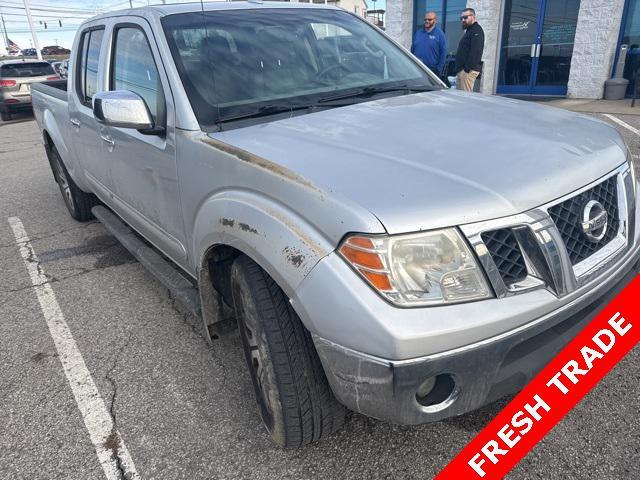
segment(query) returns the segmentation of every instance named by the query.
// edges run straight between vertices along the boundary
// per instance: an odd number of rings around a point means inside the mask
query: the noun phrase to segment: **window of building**
[[[628,45],[628,52],[624,72],[624,77],[630,80],[629,88],[627,93],[632,94],[635,84],[635,77],[636,73],[640,67],[640,2],[633,0],[628,0],[626,8],[626,12],[623,19],[622,29],[620,41],[620,45],[624,44]]]

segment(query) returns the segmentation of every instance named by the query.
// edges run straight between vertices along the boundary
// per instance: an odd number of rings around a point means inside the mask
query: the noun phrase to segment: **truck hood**
[[[290,170],[331,195],[361,205],[377,217],[389,233],[409,232],[482,221],[521,213],[574,191],[608,173],[625,161],[625,146],[619,134],[611,126],[593,118],[537,104],[497,97],[444,90],[382,99],[213,134],[209,136],[245,150]]]

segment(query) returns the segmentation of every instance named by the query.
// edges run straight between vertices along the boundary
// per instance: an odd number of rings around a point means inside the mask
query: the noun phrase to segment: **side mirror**
[[[154,125],[151,115],[144,99],[136,93],[125,90],[112,91],[97,93],[93,98],[93,112],[94,116],[98,122],[108,126],[126,128],[130,128],[138,130],[148,130],[153,129]]]

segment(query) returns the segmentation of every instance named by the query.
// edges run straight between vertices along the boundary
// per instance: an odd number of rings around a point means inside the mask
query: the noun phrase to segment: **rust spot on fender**
[[[266,212],[273,217],[277,219],[288,227],[292,231],[296,234],[301,241],[314,253],[318,256],[321,257],[325,256],[328,252],[321,246],[317,243],[308,235],[304,232],[296,225],[292,223],[289,219],[282,215],[278,212],[271,209],[266,209]]]
[[[304,254],[294,247],[287,246],[283,250],[283,254],[288,262],[295,267],[298,268],[303,264],[306,258]]]
[[[245,223],[240,222],[237,227],[244,231],[250,233],[258,234],[259,233],[256,229]]]
[[[233,228],[235,224],[235,221],[231,219],[225,218],[221,218],[219,221],[220,224],[224,226],[227,226]]]
[[[205,135],[200,140],[206,144],[231,155],[240,160],[254,165],[270,172],[278,176],[292,181],[307,188],[320,192],[318,188],[306,179],[284,167],[245,150],[215,139]]]

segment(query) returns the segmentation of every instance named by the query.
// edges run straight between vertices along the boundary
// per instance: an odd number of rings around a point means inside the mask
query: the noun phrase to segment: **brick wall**
[[[387,34],[408,49],[411,47],[412,39],[413,8],[414,4],[413,0],[387,0],[386,4],[385,25]]]
[[[481,93],[490,94],[494,93],[495,78],[498,66],[498,53],[500,22],[502,21],[500,13],[502,0],[467,0],[467,7],[475,9],[478,23],[482,26],[485,34],[485,43],[483,55],[484,66],[481,82]]]
[[[597,99],[602,98],[604,82],[610,77],[620,28],[624,5],[624,0],[583,0],[581,1],[568,86],[568,98],[588,98]]]

